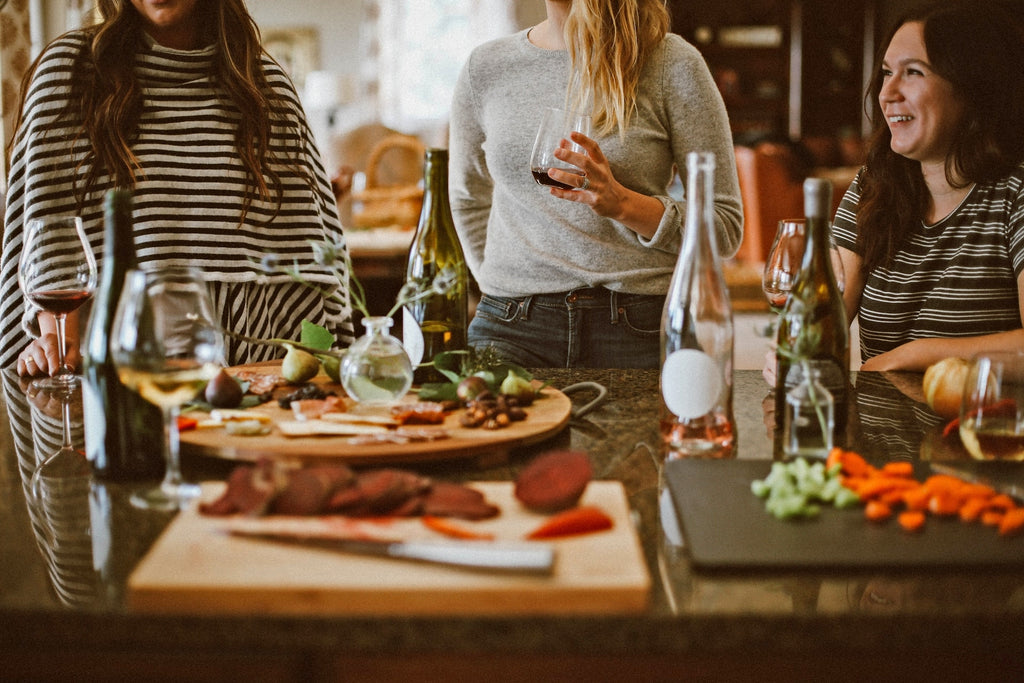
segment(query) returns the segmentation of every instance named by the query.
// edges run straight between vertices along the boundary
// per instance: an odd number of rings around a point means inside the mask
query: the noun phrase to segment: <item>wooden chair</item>
[[[754,148],[738,145],[734,148],[744,213],[744,239],[736,256],[738,260],[761,263],[765,261],[780,220],[803,217],[802,177],[795,173],[796,160],[792,152],[784,145],[773,143],[761,143]]]

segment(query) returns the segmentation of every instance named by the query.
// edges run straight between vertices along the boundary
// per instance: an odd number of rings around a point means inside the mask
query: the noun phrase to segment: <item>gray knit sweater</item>
[[[598,140],[617,180],[630,189],[660,199],[666,210],[654,238],[645,239],[620,223],[597,215],[589,206],[556,198],[532,179],[529,163],[533,143],[544,109],[564,104],[569,72],[568,52],[544,50],[529,42],[526,30],[479,46],[468,59],[456,87],[451,116],[451,202],[456,225],[470,268],[484,293],[502,296],[523,296],[597,285],[626,293],[663,294],[667,291],[680,247],[686,202],[675,202],[666,192],[677,166],[685,177],[685,159],[688,151],[714,152],[717,162],[715,182],[716,234],[721,255],[732,256],[742,238],[742,210],[730,130],[723,102],[699,52],[677,35],[669,34],[644,68],[638,91],[638,112],[622,138],[615,132]]]

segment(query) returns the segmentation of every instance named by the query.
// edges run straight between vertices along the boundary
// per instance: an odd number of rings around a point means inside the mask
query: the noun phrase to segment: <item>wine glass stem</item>
[[[73,449],[72,436],[71,432],[70,399],[64,396],[61,400],[62,409],[63,449],[68,450]]]
[[[177,425],[177,419],[179,411],[179,407],[175,405],[163,408],[165,445],[165,456],[166,470],[162,485],[165,490],[176,490],[183,482],[180,468],[180,448],[179,433]]]
[[[70,370],[65,364],[66,348],[66,313],[55,313],[56,331],[57,336],[58,366],[57,371],[53,374],[58,375],[69,374]]]

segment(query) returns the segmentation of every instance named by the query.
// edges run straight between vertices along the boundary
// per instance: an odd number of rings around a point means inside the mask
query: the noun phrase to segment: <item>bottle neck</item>
[[[137,267],[137,258],[134,242],[132,219],[132,205],[131,196],[126,193],[113,193],[108,197],[105,209],[104,244],[104,263],[103,270],[112,278],[123,278],[126,271]]]
[[[424,176],[424,203],[430,205],[439,202],[446,202],[448,197],[448,150],[436,149],[431,149],[426,152]]]
[[[717,255],[717,246],[714,231],[714,157],[708,154],[698,154],[688,160],[687,190],[686,194],[687,208],[683,239],[682,252],[695,251],[713,258]]]

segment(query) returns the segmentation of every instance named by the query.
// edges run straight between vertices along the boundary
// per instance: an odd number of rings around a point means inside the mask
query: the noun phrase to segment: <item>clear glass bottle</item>
[[[832,263],[829,214],[831,210],[832,185],[828,180],[809,177],[804,184],[807,241],[800,271],[778,323],[776,352],[777,364],[775,407],[777,434],[782,435],[788,393],[802,383],[808,369],[818,374],[818,382],[830,392],[834,401],[835,429],[844,429],[848,412],[849,358],[849,330],[843,301]]]
[[[731,305],[718,251],[714,219],[714,183],[715,157],[709,153],[690,153],[687,158],[687,211],[682,245],[663,313],[661,340],[661,405],[660,426],[665,454],[668,458],[693,456],[724,458],[734,456],[737,436],[732,404],[734,328]]]
[[[833,445],[833,435],[835,420],[835,406],[832,394],[820,381],[820,370],[810,367],[803,375],[801,381],[786,393],[783,427],[783,439],[785,456],[792,457],[826,458]]]
[[[409,357],[401,343],[388,332],[393,322],[389,317],[374,316],[362,319],[367,332],[352,344],[341,363],[340,372],[341,383],[350,397],[360,403],[377,404],[391,403],[404,397],[412,385],[413,371]]]
[[[406,282],[416,286],[418,290],[435,290],[431,294],[406,305],[403,310],[402,332],[403,342],[414,368],[414,380],[417,384],[446,381],[443,375],[430,365],[421,365],[431,362],[437,353],[465,349],[467,345],[468,311],[468,269],[454,225],[448,195],[448,149],[431,148],[425,152],[423,207],[407,260]],[[444,281],[447,288],[434,286]]]

